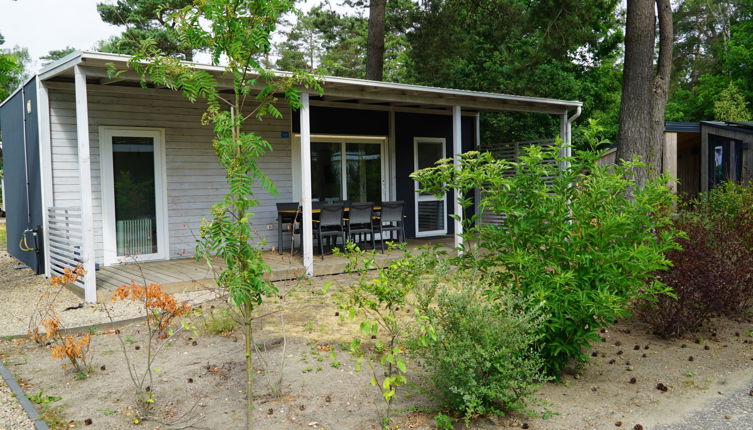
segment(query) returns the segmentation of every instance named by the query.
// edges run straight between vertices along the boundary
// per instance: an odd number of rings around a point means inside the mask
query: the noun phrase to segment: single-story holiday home
[[[88,272],[80,283],[87,301],[96,301],[97,269],[120,265],[130,258],[146,261],[180,260],[193,255],[200,222],[226,190],[224,169],[218,163],[211,144],[212,128],[200,125],[204,104],[192,104],[176,92],[162,88],[141,88],[138,75],[129,71],[114,79],[108,76],[109,65],[126,70],[129,56],[92,52],[75,52],[43,68],[0,105],[0,128],[2,132],[9,253],[39,273],[53,275],[80,263]],[[252,124],[253,131],[268,140],[274,148],[260,162],[261,168],[276,183],[279,198],[258,190],[259,204],[251,221],[267,247],[278,246],[278,202],[300,202],[302,210],[303,267],[310,276],[316,273],[312,242],[312,203],[339,200],[362,202],[404,201],[405,237],[418,238],[457,234],[462,226],[449,215],[461,212],[455,195],[436,197],[417,193],[417,184],[409,178],[410,172],[480,146],[480,112],[531,112],[558,116],[562,140],[569,142],[572,121],[580,114],[581,102],[331,77],[323,80],[324,95],[303,93],[301,111],[293,112],[281,105],[282,119],[268,118]],[[191,64],[218,76],[218,85],[233,88],[222,76],[222,67]]]

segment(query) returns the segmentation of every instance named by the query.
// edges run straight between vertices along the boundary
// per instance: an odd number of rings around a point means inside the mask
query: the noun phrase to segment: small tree
[[[752,117],[747,105],[744,94],[741,91],[734,83],[730,82],[729,86],[718,95],[718,99],[714,103],[714,119],[721,121],[732,121],[743,122],[750,121]]]
[[[278,118],[283,116],[276,106],[282,93],[289,107],[294,110],[301,108],[298,87],[312,87],[321,93],[321,86],[311,74],[295,72],[281,76],[265,69],[256,59],[270,51],[270,36],[281,16],[293,8],[292,0],[202,0],[178,10],[172,17],[178,37],[190,48],[207,47],[213,64],[225,63],[223,77],[231,80],[232,95],[221,94],[216,76],[182,62],[161,52],[154,40],[148,39],[141,45],[141,51],[128,61],[129,66],[141,74],[143,87],[147,80],[180,92],[190,101],[206,100],[207,108],[202,121],[213,126],[216,135],[212,142],[220,163],[226,170],[229,193],[211,209],[212,219],[202,221],[197,257],[205,257],[210,265],[216,255],[223,260],[225,267],[218,279],[218,285],[228,290],[233,303],[239,308],[245,331],[245,357],[247,369],[247,426],[251,429],[253,408],[253,366],[252,313],[265,297],[275,292],[276,288],[262,277],[269,270],[256,243],[254,231],[250,224],[252,209],[257,205],[255,185],[259,184],[266,192],[276,195],[274,183],[259,169],[258,162],[261,156],[272,149],[270,143],[255,134],[244,131],[244,126],[251,117],[260,119],[268,115]]]

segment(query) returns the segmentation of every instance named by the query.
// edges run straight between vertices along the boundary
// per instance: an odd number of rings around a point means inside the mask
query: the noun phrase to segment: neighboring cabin
[[[679,195],[685,198],[690,198],[707,191],[726,181],[740,182],[753,180],[753,123],[703,121],[699,122],[665,122],[664,169],[673,177],[677,178],[676,190]],[[603,156],[602,163],[610,164],[615,162],[616,147],[612,147]]]

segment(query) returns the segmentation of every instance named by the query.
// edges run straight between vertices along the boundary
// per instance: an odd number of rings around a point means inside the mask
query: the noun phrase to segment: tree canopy
[[[4,37],[0,33],[0,102],[8,97],[23,81],[27,75],[27,66],[30,60],[30,57],[27,50],[23,48],[16,47],[8,49],[3,48],[5,41]]]
[[[146,39],[151,39],[162,52],[187,60],[192,60],[195,50],[183,43],[178,36],[171,16],[178,10],[192,4],[193,0],[118,0],[115,4],[105,3],[97,3],[97,10],[103,21],[118,26],[126,27],[122,34],[101,43],[99,47],[100,51],[127,54],[135,54],[139,52],[142,44]]]
[[[684,0],[677,5],[674,15],[676,37],[675,38],[674,72],[666,119],[676,121],[724,120],[728,110],[715,107],[721,102],[727,106],[733,98],[743,118],[750,116],[749,107],[753,101],[753,25],[753,2],[742,0],[711,1],[707,0]],[[740,97],[730,98],[732,93],[737,93]]]

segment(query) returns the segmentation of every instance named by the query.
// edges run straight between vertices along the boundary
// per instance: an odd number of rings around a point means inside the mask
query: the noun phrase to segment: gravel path
[[[17,400],[1,376],[0,379],[0,429],[5,430],[24,430],[28,429],[33,430],[34,426]]]
[[[702,409],[691,414],[676,423],[654,427],[653,430],[753,430],[753,397],[751,393],[753,380],[740,388],[727,392],[723,392],[715,399]]]
[[[41,275],[35,275],[31,269],[14,269],[20,263],[3,250],[0,254],[0,324],[0,337],[22,335],[29,333],[30,320],[33,315],[38,321],[40,312],[45,308],[44,304],[54,299],[54,309],[58,314],[64,328],[69,328],[105,324],[111,322],[102,305],[88,304],[83,303],[83,299],[64,287],[56,289]],[[135,302],[125,302],[105,303],[114,321],[126,320],[143,316],[142,309]],[[199,291],[175,294],[176,299],[195,305],[217,297],[213,291]]]

